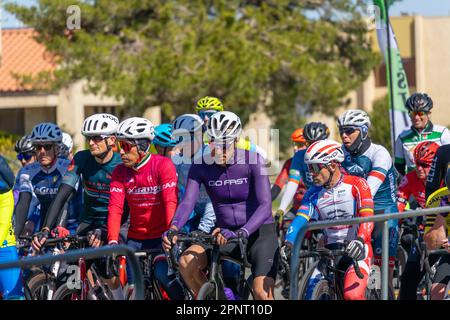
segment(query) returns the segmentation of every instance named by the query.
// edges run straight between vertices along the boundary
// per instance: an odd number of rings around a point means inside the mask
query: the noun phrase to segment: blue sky
[[[397,16],[404,12],[410,14],[419,14],[425,16],[450,16],[450,0],[403,0],[403,1],[396,3],[390,8],[390,12],[391,16]],[[3,28],[19,27],[23,26],[15,17],[7,12],[2,8],[1,11],[1,24]],[[27,5],[31,5],[37,2],[36,0],[7,0],[3,1],[0,1],[2,3],[6,3],[10,2],[23,4]]]

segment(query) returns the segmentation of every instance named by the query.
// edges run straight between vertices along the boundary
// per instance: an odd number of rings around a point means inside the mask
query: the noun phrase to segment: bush
[[[16,174],[19,169],[21,168],[21,164],[19,162],[16,158],[16,153],[14,149],[15,144],[18,139],[20,139],[20,136],[0,131],[0,153],[7,161],[9,165],[14,172]]]

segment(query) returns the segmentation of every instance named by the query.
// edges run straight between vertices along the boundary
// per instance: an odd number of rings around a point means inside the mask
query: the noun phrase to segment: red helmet
[[[430,164],[433,160],[439,147],[439,146],[436,142],[428,141],[423,141],[416,146],[414,150],[414,159],[416,163],[419,162]]]
[[[292,133],[291,138],[293,142],[304,143],[306,143],[306,141],[303,135],[303,130],[304,129],[300,128],[298,129],[297,129]]]

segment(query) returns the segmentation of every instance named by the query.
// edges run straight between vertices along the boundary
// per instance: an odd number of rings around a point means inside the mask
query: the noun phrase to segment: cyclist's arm
[[[293,157],[289,171],[288,182],[286,188],[285,193],[284,193],[280,203],[279,210],[283,210],[283,212],[286,212],[289,205],[292,201],[297,191],[297,189],[302,179],[301,176],[301,165],[302,157],[297,154]]]
[[[16,206],[14,211],[15,221],[15,229],[14,231],[16,236],[20,235],[22,231],[28,216],[28,213],[32,197],[32,194],[29,192],[20,192],[19,195],[19,199]]]
[[[178,180],[175,166],[173,164],[169,158],[165,158],[162,164],[161,170],[159,170],[159,174],[160,184],[162,187],[162,196],[164,204],[165,210],[166,225],[170,225],[175,213],[177,207],[178,199],[178,190],[177,186]]]
[[[176,227],[178,231],[181,230],[188,220],[190,215],[194,209],[197,199],[198,199],[201,182],[201,170],[204,168],[200,165],[193,164],[190,169],[183,199],[179,204],[172,221],[172,225]]]
[[[357,217],[368,217],[374,215],[374,205],[373,200],[368,183],[362,178],[355,177],[352,189],[353,196],[356,200],[357,208]],[[357,236],[363,239],[366,243],[371,241],[371,237],[374,226],[374,222],[364,222],[359,225],[358,229]]]
[[[316,207],[318,196],[317,190],[315,187],[311,187],[306,193],[303,199],[300,207],[295,218],[290,225],[286,234],[286,238],[285,242],[293,246],[298,233],[304,225],[308,223],[309,220],[317,215]]]
[[[378,150],[376,156],[375,154],[374,160],[372,164],[372,170],[368,175],[367,182],[370,187],[371,195],[375,196],[379,188],[384,181],[386,177],[387,173],[392,166],[392,160],[390,155],[387,150],[383,148],[383,149]]]
[[[439,189],[440,186],[447,167],[447,160],[449,160],[450,156],[445,154],[445,150],[446,151],[450,150],[447,146],[442,146],[438,148],[438,149],[432,163],[431,168],[427,177],[426,190],[426,199],[435,191]]]
[[[447,238],[445,228],[446,230],[446,221],[444,217],[440,214],[438,214],[435,219],[434,222],[433,226],[428,230],[426,232],[424,236],[424,240],[429,250],[432,250],[441,248],[442,241],[446,239]]]
[[[0,245],[2,245],[7,238],[9,233],[12,229],[11,225],[14,206],[14,201],[12,191],[6,193],[0,194],[0,202],[1,206],[0,207]]]
[[[407,175],[402,178],[402,179],[398,189],[397,198],[397,203],[398,211],[402,213],[405,209],[408,203],[408,201],[412,193],[412,191],[410,187],[410,183],[408,180]]]
[[[75,194],[76,189],[69,185],[64,183],[61,183],[57,194],[50,205],[45,218],[42,228],[47,227],[49,230],[55,223],[55,221],[59,221],[60,217],[63,212],[64,205],[71,199],[71,195]]]
[[[4,158],[0,156],[0,194],[8,191],[12,189],[14,185],[14,174]]]
[[[124,209],[125,195],[125,187],[123,183],[123,178],[120,170],[122,166],[118,165],[113,171],[110,183],[110,197],[108,206],[107,229],[107,237],[108,243],[112,241],[118,242],[122,217]]]
[[[200,220],[198,227],[198,229],[206,233],[211,233],[215,225],[216,219],[214,209],[211,202],[210,201],[205,204],[205,209]]]
[[[399,174],[403,176],[406,172],[406,162],[404,153],[403,148],[403,143],[399,136],[397,138],[395,144],[395,151],[394,156],[395,158],[394,165]]]
[[[286,184],[288,180],[289,174],[289,170],[291,162],[292,161],[289,160],[285,161],[282,168],[273,185],[271,189],[271,196],[273,202],[278,196],[283,188]]]

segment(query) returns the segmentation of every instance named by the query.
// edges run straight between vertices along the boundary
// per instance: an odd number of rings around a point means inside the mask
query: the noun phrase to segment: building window
[[[406,59],[402,59],[408,82],[409,87],[415,87],[416,85],[415,61],[415,58],[404,58]],[[376,87],[386,87],[387,85],[386,70],[386,66],[384,63],[378,67],[374,69]]]

